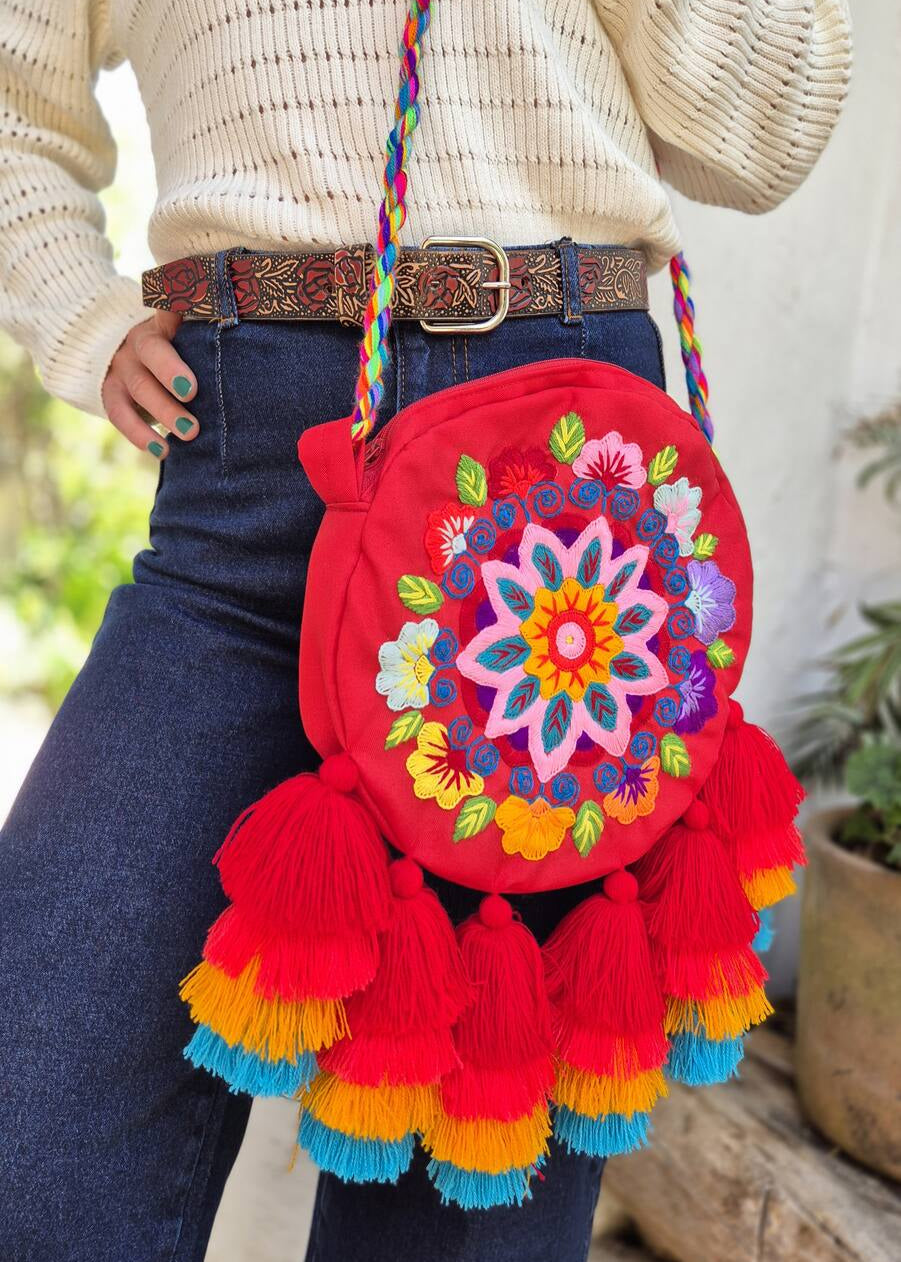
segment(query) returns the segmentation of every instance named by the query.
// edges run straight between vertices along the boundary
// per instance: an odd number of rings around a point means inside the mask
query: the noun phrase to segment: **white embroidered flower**
[[[376,691],[387,698],[387,705],[391,710],[401,711],[409,707],[422,709],[429,701],[428,683],[435,669],[427,654],[440,633],[437,622],[430,618],[419,623],[411,621],[404,624],[396,641],[389,641],[382,644],[379,650],[379,662],[381,669],[376,678]]]
[[[701,488],[690,486],[687,478],[683,477],[673,483],[659,485],[654,492],[654,507],[666,517],[666,531],[674,535],[678,542],[680,555],[685,556],[692,555],[694,549],[693,535],[701,519],[700,504],[702,493]]]

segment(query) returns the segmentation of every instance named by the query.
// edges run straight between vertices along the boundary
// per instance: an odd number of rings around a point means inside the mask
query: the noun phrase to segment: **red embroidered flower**
[[[260,302],[260,286],[258,277],[253,272],[253,262],[249,259],[238,258],[231,261],[230,269],[235,297],[239,313],[246,316],[256,311]]]
[[[452,502],[429,514],[424,543],[435,575],[442,575],[453,563],[457,555],[465,551],[467,546],[466,533],[476,521],[476,515],[472,509],[467,509],[458,503]]]
[[[169,300],[169,309],[176,312],[187,312],[207,295],[208,287],[208,279],[200,260],[195,258],[184,258],[162,265],[162,287]]]
[[[536,446],[521,450],[510,447],[504,450],[488,464],[488,490],[491,498],[502,498],[512,495],[524,497],[534,483],[555,478],[556,468],[548,454]]]
[[[333,264],[329,258],[318,258],[314,256],[303,261],[297,268],[297,293],[300,300],[312,310],[317,310],[325,306],[331,294],[333,275]]]

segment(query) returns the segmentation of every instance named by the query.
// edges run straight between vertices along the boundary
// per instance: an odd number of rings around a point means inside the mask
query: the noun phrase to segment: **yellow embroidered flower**
[[[660,758],[655,756],[646,760],[639,766],[627,766],[617,787],[607,794],[603,800],[603,807],[606,814],[624,824],[630,824],[638,817],[650,815],[654,808],[659,787],[659,778]]]
[[[575,701],[582,701],[589,684],[610,682],[610,662],[624,649],[623,639],[612,629],[620,612],[616,603],[604,601],[604,586],[584,587],[574,578],[566,578],[558,589],[539,588],[535,593],[533,611],[520,627],[520,634],[532,650],[522,669],[539,680],[541,697],[548,699],[563,691]]]
[[[571,808],[563,806],[553,807],[543,798],[538,798],[531,802],[511,794],[498,807],[494,819],[502,833],[502,846],[505,853],[512,855],[518,854],[528,860],[539,860],[560,847],[567,831],[575,822],[575,814]]]
[[[447,728],[441,723],[431,721],[423,724],[417,736],[417,749],[407,757],[406,767],[413,780],[414,794],[421,799],[435,799],[442,809],[452,810],[465,798],[479,795],[484,787],[484,778],[470,772],[466,765],[466,749],[452,747]]]

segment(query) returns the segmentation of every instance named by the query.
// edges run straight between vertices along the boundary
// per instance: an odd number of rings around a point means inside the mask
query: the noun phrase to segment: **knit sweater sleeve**
[[[851,62],[851,29],[847,0],[595,0],[596,7],[625,71],[638,110],[648,130],[662,179],[692,199],[755,213],[773,208],[798,187],[819,157],[835,125],[846,94]]]
[[[108,364],[129,328],[150,314],[142,307],[139,284],[115,273],[111,243],[105,234],[105,216],[97,192],[113,180],[116,156],[113,140],[94,94],[98,70],[117,59],[109,45],[106,0],[29,0],[5,7],[0,52],[0,324],[31,353],[47,390],[88,412],[103,415],[100,389]]]

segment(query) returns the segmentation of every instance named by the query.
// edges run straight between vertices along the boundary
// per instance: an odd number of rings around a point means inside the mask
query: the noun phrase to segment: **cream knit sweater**
[[[116,275],[97,194],[114,176],[115,148],[93,92],[98,72],[127,57],[134,68],[149,118],[159,195],[148,230],[156,261],[242,244],[259,250],[373,239],[383,146],[395,95],[398,42],[407,0],[0,0],[0,323],[32,353],[48,390],[90,412],[101,414],[100,386],[110,359],[130,326],[146,317],[136,280]],[[544,242],[566,234],[584,242],[641,245],[656,268],[679,246],[663,179],[690,197],[755,213],[775,206],[805,178],[831,133],[847,90],[851,31],[846,0],[436,0],[425,56],[423,122],[413,149],[409,242],[431,233],[485,235],[507,244]]]

